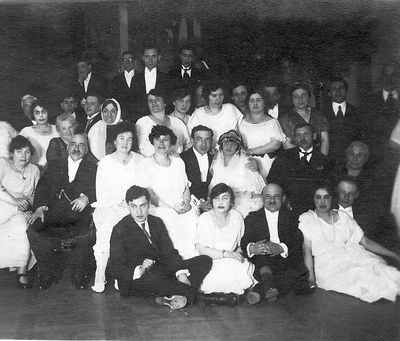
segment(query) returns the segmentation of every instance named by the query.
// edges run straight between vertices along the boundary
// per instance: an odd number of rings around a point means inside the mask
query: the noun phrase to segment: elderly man
[[[317,185],[325,180],[328,174],[327,161],[326,157],[319,151],[314,148],[313,143],[313,130],[310,124],[305,123],[296,125],[294,129],[294,141],[297,147],[284,151],[278,155],[271,167],[267,180],[268,183],[276,183],[282,186],[287,194],[294,213],[298,216],[310,209],[314,208],[313,196],[314,190]]]
[[[118,282],[119,290],[122,298],[130,295],[149,296],[157,295],[156,303],[163,305],[167,305],[172,309],[179,309],[189,304],[194,303],[198,294],[198,290],[204,278],[211,269],[212,261],[210,257],[202,255],[184,261],[172,244],[164,224],[160,218],[149,215],[150,201],[150,194],[146,189],[138,186],[133,186],[126,192],[126,200],[130,213],[115,226],[112,233],[110,244],[110,267]]]
[[[258,211],[250,213],[245,220],[245,231],[241,241],[241,248],[255,265],[255,276],[259,282],[253,290],[259,294],[261,299],[269,299],[275,297],[279,293],[286,293],[293,290],[296,294],[301,294],[310,292],[308,281],[308,272],[303,262],[302,249],[302,244],[303,240],[301,232],[297,228],[298,223],[295,216],[282,205],[285,201],[285,196],[281,187],[277,184],[269,183],[263,190],[263,197],[264,207]]]
[[[87,289],[91,274],[88,271],[88,265],[91,258],[91,247],[93,243],[93,234],[91,228],[91,210],[89,204],[95,201],[95,182],[97,166],[87,158],[88,144],[86,136],[78,134],[73,136],[68,146],[68,158],[49,165],[39,182],[35,194],[33,206],[35,210],[29,222],[30,226],[27,231],[28,238],[32,249],[37,259],[39,270],[39,290],[45,290],[61,279],[63,270],[65,266],[65,254],[62,250],[70,250],[71,276],[72,281],[77,289]]]
[[[21,107],[23,111],[23,114],[19,115],[12,115],[14,116],[8,118],[6,122],[9,122],[13,128],[19,131],[28,126],[31,126],[36,123],[33,119],[33,115],[31,106],[33,102],[37,100],[37,98],[29,94],[25,95],[21,98]]]

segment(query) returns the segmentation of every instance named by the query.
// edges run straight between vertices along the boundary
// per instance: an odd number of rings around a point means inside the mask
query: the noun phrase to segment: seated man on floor
[[[115,226],[112,233],[110,244],[110,258],[109,263],[113,274],[116,278],[121,296],[125,297],[131,295],[150,296],[157,295],[156,302],[161,305],[166,305],[173,309],[180,309],[195,302],[200,285],[212,266],[212,261],[210,257],[202,255],[183,261],[177,250],[173,246],[164,224],[160,218],[148,214],[150,203],[150,194],[146,189],[138,186],[133,186],[126,192],[126,202],[131,212]]]
[[[303,263],[302,246],[303,240],[301,232],[297,228],[298,223],[292,212],[284,208],[283,204],[285,200],[285,196],[281,187],[277,184],[269,183],[263,190],[263,197],[264,207],[258,211],[250,213],[245,219],[245,231],[241,241],[241,248],[255,265],[254,277],[260,282],[252,289],[261,295],[262,299],[270,300],[280,294],[284,294],[293,291],[297,294],[303,294],[311,292],[308,282],[308,271]]]
[[[379,208],[375,201],[365,202],[358,199],[359,195],[358,182],[350,177],[344,177],[337,183],[338,204],[339,210],[344,211],[354,219],[362,229],[367,237],[392,250],[400,251],[400,242],[396,233],[395,224],[392,216],[386,213],[386,211]]]
[[[28,238],[32,249],[37,259],[39,270],[39,290],[46,290],[61,279],[65,264],[66,253],[62,249],[70,249],[69,258],[71,265],[71,280],[77,289],[87,289],[91,275],[89,265],[92,260],[92,248],[94,236],[91,229],[91,209],[89,204],[95,201],[95,182],[97,166],[87,158],[88,144],[86,136],[79,134],[72,136],[67,148],[69,157],[49,165],[39,182],[36,191],[33,204],[35,211],[29,222],[30,226],[27,231]]]

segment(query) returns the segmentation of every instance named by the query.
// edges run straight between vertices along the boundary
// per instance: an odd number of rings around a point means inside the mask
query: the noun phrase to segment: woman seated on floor
[[[102,292],[105,288],[105,272],[109,256],[110,239],[113,227],[125,216],[129,214],[128,208],[124,198],[127,189],[136,184],[138,177],[141,162],[143,158],[141,155],[132,151],[132,147],[134,143],[134,126],[128,121],[119,123],[115,126],[114,137],[114,141],[115,151],[101,159],[98,165],[96,177],[96,196],[97,202],[92,206],[96,206],[93,217],[96,228],[96,243],[93,248],[96,261],[96,267],[95,282],[92,288],[95,292]]]
[[[27,276],[28,268],[34,265],[35,260],[31,258],[30,245],[26,234],[27,222],[32,213],[30,211],[33,200],[34,192],[40,176],[40,172],[37,166],[30,163],[31,158],[34,153],[34,149],[29,140],[22,136],[17,136],[10,141],[9,149],[10,159],[0,158],[0,268],[17,268],[17,280],[20,288],[24,288],[31,287],[31,282]]]
[[[152,207],[150,209],[150,213],[161,218],[164,222],[174,246],[179,252],[183,259],[187,259],[197,256],[194,244],[197,216],[197,212],[191,204],[191,197],[189,189],[189,182],[185,170],[185,166],[181,158],[170,154],[170,149],[176,142],[177,137],[170,128],[163,125],[156,125],[151,130],[149,137],[149,141],[154,145],[155,153],[150,157],[143,161],[140,180],[141,186],[146,188],[150,191]]]
[[[224,299],[224,295],[220,295],[216,294],[209,296],[211,303],[225,303],[230,304],[237,303],[238,295],[243,294],[245,290],[254,286],[258,282],[253,278],[254,265],[243,257],[240,247],[240,241],[244,232],[244,221],[241,214],[233,208],[235,196],[232,189],[227,185],[223,183],[219,183],[213,187],[210,193],[210,199],[212,207],[210,211],[203,213],[199,218],[197,223],[196,238],[196,247],[200,255],[205,255],[210,256],[213,260],[213,265],[211,270],[205,278],[200,288],[205,294],[220,293],[232,293],[237,295],[230,295],[237,300],[230,299],[229,296]]]
[[[299,219],[299,229],[303,232],[304,238],[303,250],[305,264],[309,271],[309,280],[311,288],[317,286],[323,289],[336,291],[357,297],[368,302],[374,302],[382,298],[395,301],[400,292],[400,271],[393,267],[387,265],[385,261],[375,254],[391,257],[400,262],[400,256],[365,237],[362,230],[355,221],[345,212],[331,209],[332,193],[328,187],[321,186],[315,192],[314,196],[315,210],[311,210],[301,215]]]
[[[70,114],[63,113],[57,117],[56,122],[56,128],[58,133],[60,137],[57,137],[50,140],[48,148],[46,154],[47,161],[48,163],[61,160],[62,159],[67,159],[68,155],[67,146],[70,141],[72,137],[75,133],[77,128],[77,123],[75,117]]]
[[[256,211],[263,207],[261,192],[266,183],[257,171],[253,171],[249,169],[247,164],[249,159],[242,149],[243,147],[243,142],[240,135],[235,130],[230,130],[220,136],[218,143],[219,147],[218,153],[211,166],[210,171],[212,175],[212,179],[209,188],[212,189],[217,183],[225,183],[231,187],[235,195],[235,203],[234,208],[242,214],[243,218],[247,216],[249,212]]]
[[[97,159],[97,160],[101,160],[104,156],[112,153],[115,149],[115,127],[117,123],[121,122],[121,111],[120,104],[114,99],[106,99],[103,103],[101,107],[101,115],[102,119],[93,125],[93,126],[89,131],[88,136],[89,146],[92,153]]]

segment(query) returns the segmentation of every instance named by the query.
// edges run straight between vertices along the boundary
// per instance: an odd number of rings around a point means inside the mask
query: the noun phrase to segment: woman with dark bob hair
[[[162,89],[157,88],[149,91],[147,96],[148,102],[148,106],[150,114],[141,118],[137,121],[135,126],[138,139],[139,152],[145,156],[151,156],[154,152],[154,146],[149,139],[149,135],[153,127],[157,125],[162,125],[170,128],[174,132],[176,139],[171,142],[170,152],[175,153],[181,153],[190,147],[190,137],[186,125],[177,117],[166,114],[165,110],[166,106],[166,95]]]
[[[385,261],[377,255],[381,255],[393,258],[400,262],[399,255],[368,239],[355,220],[350,217],[346,212],[332,209],[332,202],[333,192],[328,186],[319,186],[314,193],[315,209],[302,214],[299,219],[299,228],[302,232],[304,237],[303,250],[305,264],[309,271],[309,283],[311,288],[317,286],[323,289],[336,291],[357,297],[368,302],[374,302],[382,298],[395,301],[400,292],[400,271],[393,267],[387,265]]]
[[[309,106],[311,91],[310,87],[306,84],[299,83],[292,87],[291,94],[293,109],[282,117],[281,124],[284,132],[288,138],[288,146],[294,146],[294,128],[297,124],[304,123],[308,123],[313,126],[316,136],[314,146],[318,148],[323,155],[328,155],[329,149],[329,144],[328,123],[326,118],[316,109]]]
[[[120,220],[130,212],[124,199],[124,195],[129,188],[137,183],[140,170],[140,164],[143,160],[143,156],[132,151],[135,140],[134,128],[132,123],[127,121],[115,124],[113,140],[115,151],[112,153],[103,157],[98,164],[96,179],[96,196],[97,202],[92,206],[96,207],[93,215],[93,219],[96,227],[96,243],[93,249],[97,267],[96,266],[95,282],[92,288],[95,292],[102,292],[105,288],[105,271],[109,255],[110,239],[113,227]]]
[[[240,241],[244,233],[244,221],[241,214],[233,208],[235,197],[232,188],[224,183],[219,183],[212,188],[210,194],[210,198],[212,209],[202,214],[199,218],[197,223],[196,240],[196,246],[200,255],[207,255],[213,259],[213,265],[211,270],[205,278],[200,289],[206,294],[216,293],[233,294],[239,295],[243,294],[245,290],[251,288],[257,283],[253,276],[254,269],[254,265],[244,258],[240,246]]]
[[[26,233],[27,223],[31,215],[31,207],[36,186],[39,180],[40,172],[37,166],[30,163],[31,158],[35,151],[30,141],[24,137],[19,135],[11,140],[9,147],[10,159],[0,158],[0,268],[9,268],[13,270],[17,269],[18,284],[20,288],[24,288],[31,287],[31,282],[27,275],[27,269],[34,265],[35,261],[31,256],[29,242]]]
[[[152,207],[150,209],[150,213],[160,217],[164,222],[174,245],[184,259],[192,258],[197,255],[195,251],[194,242],[194,237],[197,218],[197,212],[191,204],[191,197],[189,189],[189,181],[186,174],[184,162],[178,157],[169,154],[170,147],[176,139],[176,136],[171,129],[163,125],[156,125],[152,129],[148,139],[154,146],[155,151],[153,155],[143,161],[142,166],[141,186],[146,188],[150,191]]]
[[[224,103],[224,86],[222,82],[218,80],[207,82],[203,89],[203,95],[207,102],[207,105],[196,109],[190,118],[188,123],[188,127],[190,132],[195,126],[202,125],[206,126],[213,130],[213,142],[212,146],[216,147],[218,139],[223,133],[232,129],[236,129],[238,122],[243,116],[239,109],[237,109],[232,103]]]

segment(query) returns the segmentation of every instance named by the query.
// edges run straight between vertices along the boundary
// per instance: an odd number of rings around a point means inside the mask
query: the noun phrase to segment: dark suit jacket
[[[189,87],[191,91],[194,91],[195,89],[199,84],[201,82],[205,80],[206,76],[203,72],[195,67],[191,67],[191,76],[188,80],[184,80],[182,77],[181,69],[182,71],[182,65],[177,65],[170,70],[169,75],[169,76],[173,83],[174,88],[184,88]]]
[[[82,193],[88,197],[90,203],[96,201],[95,190],[95,184],[97,165],[91,161],[85,156],[81,161],[74,180],[70,184],[68,176],[68,163],[67,159],[63,159],[58,162],[50,163],[48,167],[40,179],[35,192],[33,207],[35,209],[41,206],[48,206],[50,211],[59,199],[59,195],[62,189],[72,201],[75,199]]]
[[[136,71],[135,74],[131,81],[131,87],[128,87],[125,77],[123,72],[117,75],[112,79],[109,92],[111,97],[115,99],[120,103],[122,112],[122,120],[131,120],[134,124],[137,120],[136,116],[138,115],[137,111],[136,102],[137,98],[135,83],[136,78],[138,77]]]
[[[357,108],[349,103],[346,103],[346,111],[343,119],[338,119],[335,114],[332,108],[332,103],[328,103],[330,105],[321,111],[327,117],[329,128],[329,159],[332,160],[341,161],[345,159],[345,151],[352,140],[365,140],[364,124],[362,115]]]
[[[142,230],[134,220],[130,214],[121,220],[114,228],[112,234],[110,242],[110,258],[109,262],[112,273],[117,277],[120,292],[123,297],[128,295],[130,283],[133,279],[133,275],[135,268],[143,263],[144,259],[153,259],[155,263],[152,269],[158,269],[165,273],[175,275],[176,271],[187,268],[178,252],[173,246],[164,224],[160,218],[150,215],[148,217],[148,221],[151,238],[153,244],[150,243]]]
[[[303,237],[301,232],[297,227],[298,223],[297,220],[291,211],[281,208],[278,219],[278,234],[281,243],[285,243],[288,248],[288,257],[284,258],[280,256],[271,257],[267,255],[256,255],[249,259],[255,264],[257,269],[265,265],[270,265],[272,262],[282,266],[284,268],[294,267],[298,264],[303,263],[302,250]],[[241,241],[241,248],[247,255],[247,247],[249,243],[254,243],[264,239],[268,241],[270,240],[270,236],[266,217],[264,207],[255,212],[251,212],[245,219],[245,231]]]
[[[314,148],[311,158],[308,164],[304,166],[301,161],[299,155],[299,148],[297,147],[282,152],[277,157],[273,163],[267,179],[267,183],[276,183],[282,186],[289,199],[295,213],[299,215],[309,210],[314,208],[313,198],[313,194],[316,186],[327,180],[329,175],[327,158],[320,152]]]
[[[96,115],[89,124],[87,124],[88,120],[86,115],[81,114],[79,120],[77,119],[79,123],[79,126],[82,132],[88,133],[91,128],[99,121],[102,119],[100,111],[99,114]],[[78,117],[78,114],[77,115]]]
[[[135,79],[134,83],[131,83],[131,87],[135,92],[135,101],[137,108],[137,114],[140,115],[139,118],[148,114],[148,110],[146,89],[144,73],[139,73],[133,78]],[[157,69],[157,74],[155,87],[163,89],[165,92],[167,97],[164,102],[169,103],[172,87],[171,81],[168,75],[161,72]]]
[[[208,187],[210,183],[212,177],[209,171],[207,177],[207,181],[204,183],[201,182],[201,175],[199,165],[195,154],[192,147],[186,151],[181,154],[181,157],[185,164],[185,168],[187,176],[190,182],[191,182],[190,193],[195,196],[199,199],[203,198],[203,199],[207,200],[208,194]],[[208,153],[209,167],[210,168],[214,156]]]

